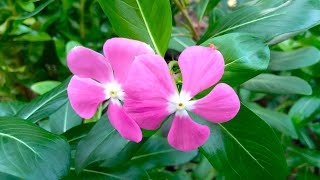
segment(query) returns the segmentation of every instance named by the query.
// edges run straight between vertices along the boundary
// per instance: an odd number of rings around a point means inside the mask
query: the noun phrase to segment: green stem
[[[179,9],[186,20],[192,32],[193,37],[195,40],[199,40],[200,39],[198,34],[194,26],[193,25],[193,24],[190,17],[189,16],[187,11],[183,6],[178,0],[173,0],[176,5],[177,5],[178,9]]]
[[[14,6],[13,5],[11,0],[6,1],[8,2],[8,6],[9,6],[14,16],[16,16],[16,11]]]
[[[85,0],[80,0],[80,35],[83,40],[85,37],[85,27],[84,18],[84,14]]]

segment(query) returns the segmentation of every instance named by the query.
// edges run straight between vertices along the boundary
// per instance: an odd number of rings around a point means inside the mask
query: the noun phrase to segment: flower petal
[[[199,46],[192,46],[185,49],[180,55],[178,61],[182,74],[183,83],[182,88],[183,91],[190,93],[191,97],[208,88],[218,82],[221,78],[224,72],[224,60],[222,54],[218,50],[214,50],[210,48]]]
[[[103,48],[104,52],[104,54],[107,59],[111,64],[114,70],[115,76],[115,77],[120,83],[124,83],[124,82],[127,77],[127,75],[133,61],[134,61],[135,57],[136,56],[144,54],[154,54],[154,52],[150,46],[140,41],[123,38],[113,38],[111,39],[106,41]]]
[[[70,51],[67,57],[67,62],[68,66],[73,74],[78,76],[82,78],[91,78],[96,80],[102,83],[106,83],[112,81],[113,79],[113,75],[112,68],[109,62],[106,60],[104,56],[90,49],[81,46],[77,46]]]
[[[119,104],[112,101],[110,101],[110,103],[108,107],[108,115],[110,122],[116,130],[120,133],[123,138],[136,142],[140,142],[142,139],[142,133],[139,127],[135,121],[126,114],[123,108],[119,102]]]
[[[130,116],[137,122],[140,127],[151,130],[156,129],[160,126],[161,123],[170,113],[168,109],[169,104],[168,100],[170,96],[177,91],[169,72],[168,68],[166,63],[162,57],[157,55],[142,55],[137,57],[133,63],[128,76],[124,89],[126,93],[124,104],[125,109]]]
[[[198,148],[199,147],[205,143],[208,138],[210,134],[210,130],[208,126],[201,125],[195,122],[191,119],[189,115],[180,116],[176,115],[173,121],[173,123],[168,135],[168,141],[170,145],[177,149],[181,151],[191,151]]]
[[[80,78],[76,76],[73,76],[68,86],[67,90],[71,105],[77,114],[83,118],[89,119],[90,118],[94,115],[100,103],[106,100],[106,96],[104,92],[104,87],[99,83],[91,79],[87,78]]]
[[[195,113],[209,121],[217,123],[220,123],[228,121],[235,117],[238,112],[240,108],[240,102],[238,97],[234,90],[228,85],[223,83],[218,83],[214,88],[208,95],[201,99],[194,101],[193,108],[191,111]]]

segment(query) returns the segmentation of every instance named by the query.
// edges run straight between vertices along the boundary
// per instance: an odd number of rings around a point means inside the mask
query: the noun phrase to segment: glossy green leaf
[[[142,41],[152,46],[156,53],[164,56],[167,49],[170,38],[171,33],[172,21],[171,9],[169,0],[158,0],[154,1],[146,0],[97,0],[105,13],[108,17],[111,23],[117,34],[122,37],[125,37]]]
[[[177,52],[181,52],[186,48],[195,45],[196,43],[192,38],[192,36],[190,32],[184,28],[181,28],[173,27],[172,32],[171,39],[170,37],[169,47],[167,48],[174,50],[179,51]]]
[[[35,83],[31,86],[31,90],[32,90],[37,93],[41,95],[46,93],[47,92],[51,90],[60,84],[61,84],[60,82],[56,81],[43,81]]]
[[[277,71],[298,69],[312,65],[316,63],[320,60],[320,52],[317,48],[311,47],[306,47],[294,51],[286,52],[281,52],[271,51],[271,56],[269,65],[268,69]]]
[[[175,149],[171,147],[168,143],[166,138],[160,137],[151,137],[144,143],[135,155],[131,158],[130,165],[134,165],[144,169],[149,169],[157,167],[169,166],[173,166],[181,164],[188,162],[194,158],[198,153],[198,151],[196,150],[189,152],[182,152]]]
[[[249,34],[245,34],[233,33],[211,39],[201,44],[204,46],[208,46],[209,43],[213,43],[222,54],[224,58],[225,62],[225,71],[221,81],[233,86],[237,86],[261,73],[266,69],[267,69],[270,57],[269,47],[259,39]]]
[[[125,162],[131,158],[141,145],[125,139],[113,128],[105,114],[96,124],[90,131],[87,136],[80,141],[77,148],[75,160],[75,169],[79,172],[89,165],[95,163],[99,162],[99,166],[104,167],[110,167],[121,164]]]
[[[0,120],[0,134],[1,140],[0,147],[0,171],[3,172],[26,179],[58,179],[67,174],[68,170],[70,154],[70,148],[68,143],[61,137],[48,132],[40,128],[28,121],[22,119],[11,117],[2,117]]]
[[[298,137],[297,133],[290,117],[286,114],[279,112],[260,107],[259,105],[252,103],[245,103],[246,106],[263,120],[272,127],[284,134],[291,137],[295,139],[299,138]]]
[[[8,101],[4,102],[0,102],[0,117],[3,116],[12,116],[16,115],[17,112],[23,107],[25,103],[16,101]]]
[[[300,78],[292,76],[279,76],[271,74],[261,74],[243,84],[244,88],[249,90],[259,92],[277,94],[294,94],[311,95],[312,91],[311,87],[307,82]]]
[[[81,124],[82,122],[82,118],[78,116],[72,108],[70,103],[69,101],[59,109],[56,112],[49,116],[49,119],[51,132],[58,134],[64,133],[65,132],[73,127],[74,127]]]
[[[67,86],[69,82],[70,78],[66,80],[60,85],[53,89],[53,90],[46,93],[45,94],[34,99],[29,103],[28,103],[23,107],[21,109],[17,114],[16,116],[25,119],[29,120],[35,123],[36,122],[49,116],[56,111],[68,101],[67,92]]]
[[[299,124],[303,122],[308,122],[308,120],[313,120],[312,117],[315,113],[320,111],[320,98],[318,97],[303,97],[297,101],[291,108],[289,112],[290,117],[291,117],[296,124]]]
[[[243,105],[242,104],[240,111],[235,118],[228,122],[220,124],[216,124],[208,122],[193,114],[191,114],[194,120],[201,121],[210,127],[211,131],[211,135],[205,144],[200,148],[200,152],[205,156],[222,177],[229,180],[236,179],[256,180],[257,179],[285,179],[287,172],[287,168],[283,150],[278,138],[271,128],[265,122]]]
[[[220,1],[221,0],[200,0],[200,1],[197,7],[196,12],[198,20],[199,21],[201,21],[205,14],[209,11],[213,9]]]
[[[303,31],[320,23],[320,5],[318,0],[259,0],[257,1],[253,1],[247,4],[222,18],[217,22],[210,26],[200,42],[203,42],[211,37],[234,32],[245,32],[259,37],[267,41],[268,41],[280,35],[288,33]]]

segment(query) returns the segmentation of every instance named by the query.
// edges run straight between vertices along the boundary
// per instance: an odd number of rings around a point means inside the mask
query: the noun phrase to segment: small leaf
[[[312,65],[316,63],[320,60],[320,52],[317,48],[311,47],[305,47],[307,48],[302,48],[294,51],[286,52],[281,52],[271,51],[271,55],[270,62],[268,69],[277,71],[298,69]]]
[[[200,1],[197,7],[196,12],[199,23],[200,22],[206,13],[213,9],[220,1],[221,0],[200,0]]]
[[[299,157],[300,157],[300,161],[303,163],[307,163],[312,166],[320,167],[320,153],[319,151],[304,149],[296,147],[289,147],[288,150],[289,156],[295,155]]]
[[[46,41],[50,41],[51,39],[50,35],[49,34],[45,32],[31,31],[31,32],[17,37],[12,40],[17,41],[24,41],[35,42]]]
[[[312,89],[310,85],[307,82],[300,78],[292,76],[279,76],[271,74],[261,74],[243,84],[243,88],[253,91],[266,93],[281,94],[294,94],[311,95],[312,93]]]
[[[142,41],[152,46],[156,53],[164,56],[168,46],[170,38],[172,26],[172,16],[171,12],[170,1],[166,0],[102,0],[98,0],[100,5],[107,16],[116,32],[119,36],[138,40]]]
[[[0,117],[0,134],[1,140],[0,147],[0,172],[3,172],[26,179],[59,179],[66,175],[68,171],[70,152],[69,144],[61,137],[48,132],[40,128],[28,121],[22,119],[11,117]]]
[[[313,120],[312,115],[316,114],[315,113],[320,111],[320,98],[316,97],[303,97],[297,101],[291,108],[289,112],[289,114],[295,124],[305,123],[309,121],[309,120]]]
[[[60,85],[53,89],[53,90],[46,93],[45,94],[34,99],[29,103],[28,103],[22,107],[20,111],[18,112],[16,116],[25,119],[29,120],[35,123],[49,116],[56,111],[68,101],[67,92],[67,87],[70,80],[70,78],[66,80]]]
[[[32,90],[37,93],[41,95],[46,93],[47,92],[51,90],[60,84],[61,84],[60,82],[56,81],[43,81],[35,83],[31,86],[31,90]]]
[[[173,27],[172,32],[171,39],[170,37],[169,47],[167,48],[174,50],[179,51],[177,52],[181,52],[186,48],[192,46],[196,44],[194,40],[193,41],[192,36],[189,31],[184,28],[181,28]]]

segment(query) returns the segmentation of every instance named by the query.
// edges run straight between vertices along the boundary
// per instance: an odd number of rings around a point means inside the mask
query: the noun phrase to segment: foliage
[[[63,0],[5,0],[0,2],[0,164],[0,179],[188,179],[283,179],[287,177],[299,179],[318,179],[320,164],[320,74],[320,2],[316,0],[189,0],[111,0],[79,0],[75,1]],[[198,150],[190,152],[181,152],[169,146],[165,137],[167,130],[166,123],[157,131],[143,131],[144,137],[141,143],[131,142],[122,138],[109,122],[102,104],[94,117],[88,120],[82,119],[73,111],[68,99],[66,89],[71,75],[66,64],[66,56],[72,47],[82,45],[97,51],[101,51],[104,41],[115,36],[125,37],[146,42],[159,54],[165,57],[168,62],[171,72],[177,74],[176,83],[181,86],[181,75],[176,60],[180,52],[185,48],[196,44],[206,46],[213,43],[223,55],[225,60],[225,72],[221,81],[231,85],[237,92],[242,103],[240,112],[232,121],[220,124],[207,123],[212,131],[209,140]],[[199,99],[209,93],[210,88],[195,96]],[[198,122],[205,123],[202,119],[194,114],[189,114]]]

